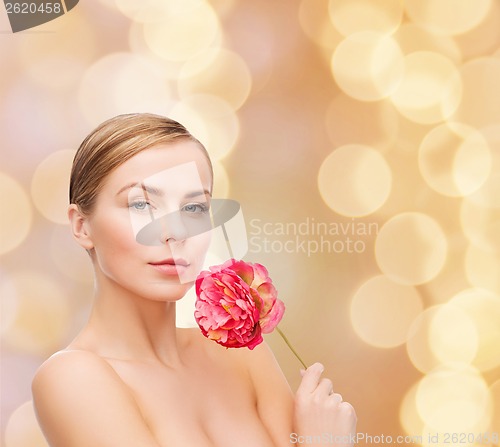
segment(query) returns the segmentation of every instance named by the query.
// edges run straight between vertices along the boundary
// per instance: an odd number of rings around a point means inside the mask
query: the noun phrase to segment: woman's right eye
[[[139,200],[141,201],[135,201],[129,204],[129,208],[133,209],[137,211],[143,211],[150,206],[150,205],[151,204],[144,200]]]

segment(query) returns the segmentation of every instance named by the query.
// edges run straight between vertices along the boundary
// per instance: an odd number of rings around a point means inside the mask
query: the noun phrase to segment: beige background
[[[241,202],[251,245],[246,259],[266,265],[288,310],[280,326],[307,363],[322,361],[337,390],[357,408],[359,432],[374,436],[422,436],[423,445],[429,433],[473,433],[500,432],[500,0],[329,0],[189,0],[177,1],[83,0],[72,11],[57,20],[20,34],[11,34],[5,11],[0,12],[1,100],[0,104],[1,284],[2,309],[1,410],[2,442],[8,447],[42,445],[31,411],[30,382],[34,371],[45,358],[68,343],[85,321],[91,301],[92,279],[89,259],[71,240],[65,218],[69,166],[75,150],[86,134],[101,121],[119,113],[145,111],[165,114],[182,122],[207,146],[216,167],[215,195]],[[293,389],[299,384],[299,364],[276,333],[266,336]],[[179,317],[188,325],[189,310]]]

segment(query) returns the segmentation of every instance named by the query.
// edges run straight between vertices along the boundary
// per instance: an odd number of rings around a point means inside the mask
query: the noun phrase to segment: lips
[[[190,265],[187,261],[182,258],[170,258],[163,260],[149,263],[156,271],[163,275],[170,276],[178,276],[184,273]]]
[[[189,264],[187,261],[182,258],[178,258],[174,259],[175,258],[170,258],[156,262],[150,262],[151,265],[158,266],[164,265],[181,266],[187,267]]]

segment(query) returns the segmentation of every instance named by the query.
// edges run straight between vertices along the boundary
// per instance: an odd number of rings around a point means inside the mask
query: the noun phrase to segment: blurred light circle
[[[229,194],[230,186],[230,182],[229,177],[225,168],[223,164],[216,160],[212,162],[213,166],[214,174],[214,184],[213,188],[214,192],[213,196],[217,198],[228,198]]]
[[[460,48],[457,43],[452,37],[444,35],[437,35],[428,28],[411,23],[406,23],[399,27],[394,36],[398,43],[403,53],[406,55],[419,51],[424,51],[441,54],[449,59],[454,63],[458,64],[462,62],[462,56]]]
[[[492,0],[475,0],[474,2],[449,0],[442,0],[438,1],[428,0],[406,0],[405,3],[406,12],[411,20],[414,22],[427,27],[437,34],[458,35],[477,27],[486,17],[491,7]]]
[[[239,135],[239,121],[233,109],[223,100],[217,97],[209,95],[196,95],[185,98],[176,104],[169,112],[169,117],[180,122],[187,127],[194,136],[204,144],[213,160],[218,160],[228,155],[234,147]]]
[[[403,78],[404,70],[403,56],[397,42],[391,37],[383,34],[370,31],[364,31],[348,35],[336,48],[331,59],[331,69],[334,77],[340,89],[353,98],[363,101],[375,101],[385,98],[394,92]]]
[[[484,428],[484,422],[491,419],[491,396],[487,384],[482,376],[472,367],[463,365],[452,368],[448,367],[441,367],[437,368],[422,378],[418,385],[416,395],[416,402],[418,413],[426,425],[435,431],[443,433],[462,433],[477,432],[479,428]]]
[[[474,129],[464,124],[448,122],[432,129],[421,142],[418,155],[419,167],[423,177],[431,188],[444,195],[454,197],[469,195],[480,188],[486,181],[490,173],[491,167],[491,153],[488,143],[482,134]]]
[[[187,97],[196,94],[209,94],[220,98],[226,101],[235,110],[241,107],[248,97],[251,89],[252,81],[251,75],[249,70],[243,59],[237,54],[231,51],[223,49],[211,49],[187,61],[179,73],[178,90],[181,98]],[[232,82],[226,82],[229,78]]]
[[[484,20],[481,21],[480,25],[469,30],[465,33],[453,36],[460,48],[465,60],[469,61],[485,55],[492,55],[499,47],[498,43],[500,40],[500,27],[498,26],[500,19],[500,2],[494,0],[490,2],[490,7]]]
[[[31,400],[21,405],[10,415],[5,428],[5,447],[49,447],[49,446],[45,439],[37,421],[32,401]]]
[[[380,268],[390,279],[401,284],[414,285],[426,283],[438,275],[443,267],[446,260],[448,246],[445,234],[436,221],[429,216],[422,213],[412,212],[407,212],[395,216],[387,221],[380,230],[376,240],[375,250],[376,260]]]
[[[91,259],[87,253],[73,238],[69,226],[60,227],[54,227],[50,240],[50,251],[51,257],[58,269],[70,278],[81,283],[93,283],[94,276]]]
[[[401,22],[403,15],[403,3],[398,0],[378,0],[374,2],[370,0],[329,0],[329,15],[332,22],[339,31],[345,36],[362,31],[373,31],[385,34],[391,34],[397,29]]]
[[[180,66],[179,72],[176,78],[179,88],[181,82],[185,79],[189,79],[192,77],[198,77],[199,75],[208,71],[215,65],[224,61],[225,56],[235,56],[239,59],[239,56],[229,50],[216,46],[194,56],[186,61],[179,62]],[[226,54],[221,56],[221,52]],[[220,59],[218,62],[217,60],[220,55]]]
[[[333,25],[329,17],[329,0],[316,0],[312,8],[310,0],[302,0],[299,9],[299,22],[303,31],[310,40],[323,48],[332,50],[336,48],[338,43],[344,38]]]
[[[500,294],[500,257],[493,252],[483,250],[470,243],[465,253],[465,270],[467,279],[471,285],[478,288],[482,288],[490,290],[497,294]]]
[[[131,52],[135,55],[143,58],[149,61],[150,63],[155,65],[161,72],[161,77],[169,81],[177,81],[180,71],[186,61],[170,61],[162,58],[157,54],[153,52],[146,42],[143,30],[143,25],[138,22],[131,22],[128,35],[128,42]]]
[[[28,196],[22,187],[15,179],[4,173],[0,172],[0,195],[2,198],[2,203],[3,209],[0,221],[0,254],[6,253],[18,247],[26,238],[30,230],[32,222],[32,208]]]
[[[407,435],[413,436],[421,433],[424,426],[424,424],[416,408],[416,394],[418,385],[418,381],[410,387],[402,399],[399,411],[399,419],[401,424]]]
[[[458,70],[451,60],[440,54],[428,51],[416,51],[404,57],[404,76],[396,89],[391,93],[391,99],[395,106],[403,116],[412,121],[422,124],[433,124],[444,120],[452,115],[459,106],[462,95],[462,84]]]
[[[488,290],[476,288],[472,288],[461,292],[451,299],[449,303],[458,307],[468,314],[470,318],[474,321],[479,338],[478,352],[474,359],[473,363],[480,371],[488,371],[500,367],[500,296]]]
[[[216,40],[217,36],[221,31],[217,16],[212,7],[206,1],[198,1],[191,7],[178,7],[166,9],[157,20],[143,24],[145,41],[154,53],[167,60],[178,61],[186,61],[197,54],[209,49]],[[175,3],[181,5],[183,1]]]
[[[0,269],[0,289],[1,309],[2,311],[0,317],[0,334],[2,334],[6,329],[15,319],[18,307],[17,296],[15,286],[9,275],[4,270]]]
[[[334,211],[340,214],[351,217],[362,216],[372,213],[382,206],[387,199],[391,190],[392,176],[390,168],[382,155],[371,147],[360,145],[346,145],[335,149],[322,163],[318,175],[318,186],[321,196],[327,205]]]
[[[98,60],[88,68],[81,82],[78,94],[79,103],[83,113],[90,124],[96,126],[105,120],[120,114],[126,113],[147,112],[165,115],[172,104],[169,86],[164,78],[160,67],[144,57],[130,53],[111,53]]]
[[[406,349],[410,360],[415,368],[424,373],[426,373],[432,370],[440,364],[440,363],[435,354],[432,350],[430,344],[429,333],[433,318],[441,305],[437,305],[425,309],[412,323],[409,329],[406,345]]]
[[[196,13],[196,9],[208,2],[205,0],[184,0],[181,2],[174,0],[146,0],[139,3],[133,0],[114,0],[118,9],[126,16],[135,22],[144,23],[158,22],[169,15],[180,14],[187,14],[190,12]]]
[[[31,196],[36,207],[41,214],[50,221],[61,224],[68,224],[67,211],[68,203],[69,180],[73,159],[76,151],[72,150],[61,150],[53,153],[43,160],[36,169],[32,179],[31,188]]]
[[[410,325],[415,318],[419,315],[423,308],[422,300],[415,288],[394,283],[382,274],[368,280],[357,290],[352,299],[350,311],[352,324],[355,331],[362,340],[373,346],[381,348],[392,348],[405,343]]]
[[[37,271],[20,270],[12,274],[11,279],[13,283],[15,292],[15,297],[4,297],[4,299],[17,301],[17,309],[16,316],[5,329],[2,338],[7,345],[16,350],[36,355],[46,355],[60,348],[69,326],[70,311],[67,298],[63,290],[55,280]]]
[[[181,8],[185,5],[186,9],[191,8],[204,0],[185,0],[181,2],[177,2],[170,0],[144,0],[140,2],[132,0],[114,0],[117,7],[125,16],[136,22],[142,23],[155,22],[159,21],[165,15],[170,11]]]
[[[465,123],[480,129],[488,126],[497,125],[500,121],[500,84],[497,79],[500,79],[500,58],[490,57],[483,57],[467,62],[461,67],[460,71],[463,87],[463,93],[461,102],[453,118],[457,121]]]
[[[488,208],[479,206],[467,198],[462,201],[460,212],[461,224],[464,232],[467,237],[474,245],[483,250],[495,253],[500,253],[500,208]]]
[[[480,206],[492,208],[500,208],[500,125],[496,125],[481,129],[481,134],[485,139],[490,150],[491,158],[491,168],[488,177],[479,190],[478,190],[469,196],[470,200]]]
[[[428,335],[430,348],[438,361],[443,364],[447,364],[455,362],[470,364],[477,354],[478,350],[479,339],[477,329],[473,321],[467,313],[460,308],[451,304],[445,304],[438,307],[432,317],[430,322]]]
[[[131,22],[128,34],[128,41],[131,53],[142,58],[146,62],[151,65],[158,74],[163,82],[168,82],[167,86],[167,91],[170,92],[169,85],[176,84],[179,79],[179,75],[186,61],[182,60],[176,61],[163,58],[152,50],[146,40],[144,33],[143,25],[138,22]],[[220,48],[221,38],[219,34],[216,41],[217,42],[213,44],[211,49]],[[204,67],[200,65],[196,67],[201,70]]]
[[[338,94],[331,102],[326,114],[326,124],[328,133],[330,140],[336,147],[339,146],[350,144],[355,140],[357,144],[366,145],[378,149],[385,149],[391,146],[394,142],[398,134],[399,124],[399,117],[392,104],[386,100],[368,103],[357,101],[344,94]],[[363,132],[358,131],[362,128]]]

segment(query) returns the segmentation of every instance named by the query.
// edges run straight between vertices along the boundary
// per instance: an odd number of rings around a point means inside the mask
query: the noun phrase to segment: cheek
[[[122,219],[113,219],[111,215],[109,218],[99,222],[99,223],[96,227],[97,240],[95,242],[95,247],[98,252],[111,255],[125,251],[129,252],[140,246],[136,241],[129,221]]]
[[[196,262],[200,266],[202,264],[208,249],[210,245],[210,232],[206,232],[189,238],[186,240],[185,247],[186,253],[190,258],[192,262]]]
[[[197,251],[201,254],[205,255],[210,245],[211,241],[211,236],[212,232],[208,230],[208,232],[203,233],[194,237],[192,242],[196,247]]]

